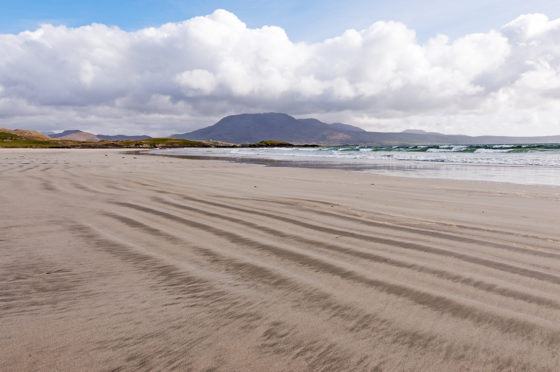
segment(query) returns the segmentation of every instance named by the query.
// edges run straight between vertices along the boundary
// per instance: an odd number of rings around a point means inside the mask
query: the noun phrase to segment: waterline
[[[395,176],[503,182],[525,184],[560,185],[560,147],[556,145],[512,145],[458,146],[437,146],[383,147],[346,146],[313,148],[221,148],[156,150],[150,153],[165,155],[184,156],[195,158],[221,159],[239,162],[263,164],[269,166],[281,166],[319,168],[346,169]]]

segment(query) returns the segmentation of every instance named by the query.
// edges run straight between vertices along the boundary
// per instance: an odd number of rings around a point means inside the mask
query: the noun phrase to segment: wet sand
[[[0,370],[279,370],[559,370],[560,359],[560,187],[389,177],[341,170],[263,167],[259,165],[124,154],[116,150],[0,150]]]

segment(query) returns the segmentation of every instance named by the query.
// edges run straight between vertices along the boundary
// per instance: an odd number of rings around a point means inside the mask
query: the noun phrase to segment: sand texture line
[[[2,150],[0,156],[2,214],[0,220],[0,370],[311,370],[407,370],[554,371],[560,368],[560,248],[558,188],[552,187],[387,177],[340,170],[281,168],[213,161],[130,155],[114,150]]]

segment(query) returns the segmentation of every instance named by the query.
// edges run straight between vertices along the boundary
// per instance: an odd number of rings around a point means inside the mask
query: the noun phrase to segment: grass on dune
[[[0,148],[169,148],[192,147],[227,147],[238,146],[229,143],[216,141],[194,141],[185,139],[169,138],[152,138],[137,140],[105,140],[97,142],[88,142],[56,139],[46,140],[35,139],[5,132],[0,132]],[[250,144],[245,144],[240,146],[253,147],[292,147],[297,146],[287,142],[272,140],[268,140]],[[305,145],[308,146],[318,146],[316,145]]]
[[[27,147],[42,147],[40,148],[49,147],[53,147],[54,141],[45,141],[26,138],[15,134],[4,132],[0,132],[0,147],[12,148]]]
[[[0,147],[9,148],[144,148],[167,147],[210,147],[210,144],[203,142],[171,138],[154,138],[139,140],[109,141],[87,142],[64,140],[39,140],[31,139],[5,132],[0,132]]]

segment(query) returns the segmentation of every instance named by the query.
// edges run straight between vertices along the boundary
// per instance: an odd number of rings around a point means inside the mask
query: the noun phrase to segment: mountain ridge
[[[74,129],[72,130],[64,130],[63,132],[55,133],[43,133],[51,138],[65,140],[88,141],[93,142],[97,142],[106,140],[111,141],[136,140],[150,139],[152,137],[145,135],[111,135],[95,134]]]
[[[210,140],[241,144],[246,143],[254,143],[267,140],[288,142],[298,144],[345,145],[383,145],[428,144],[440,145],[453,144],[497,144],[560,143],[560,136],[519,137],[450,135],[413,129],[406,130],[401,132],[370,132],[358,127],[340,123],[328,124],[312,118],[302,119],[297,119],[287,114],[279,113],[259,113],[257,114],[242,114],[226,116],[213,125],[190,132],[171,135],[172,138],[195,140]]]

